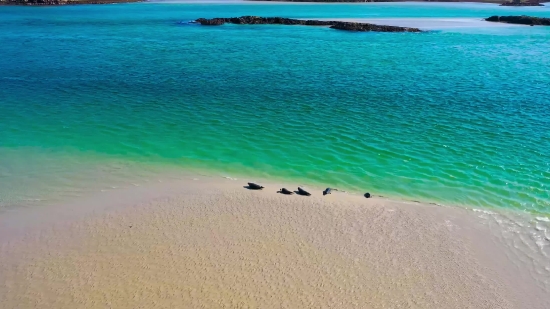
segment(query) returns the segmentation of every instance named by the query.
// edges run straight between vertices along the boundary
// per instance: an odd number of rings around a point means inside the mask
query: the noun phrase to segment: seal
[[[366,198],[370,198],[371,196],[371,194],[367,192],[367,193],[364,194],[365,199]]]
[[[287,194],[285,195],[291,195],[295,193],[285,188],[283,188],[277,193]]]
[[[310,196],[311,194],[300,187],[298,187],[298,194],[306,196]]]
[[[331,194],[332,189],[331,188],[327,188],[323,191],[323,195]]]
[[[251,189],[256,190],[260,190],[264,188],[264,187],[255,183],[253,183],[249,182],[248,184],[248,188]]]

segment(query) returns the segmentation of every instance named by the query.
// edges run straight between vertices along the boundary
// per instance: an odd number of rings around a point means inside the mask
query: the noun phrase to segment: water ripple
[[[153,15],[135,6],[131,14],[113,9],[112,14],[88,14],[76,8],[53,9],[54,19],[12,14],[0,23],[0,38],[10,42],[1,46],[0,156],[1,193],[14,188],[4,182],[24,183],[30,175],[43,179],[43,174],[67,184],[78,174],[65,171],[69,167],[80,170],[76,162],[85,154],[143,164],[209,168],[230,175],[242,174],[263,175],[341,186],[354,190],[455,204],[512,208],[550,214],[550,160],[550,134],[549,77],[545,64],[550,64],[548,33],[532,33],[529,28],[501,34],[440,32],[423,35],[362,34],[350,35],[324,28],[288,27],[187,27],[173,22],[220,13],[196,6],[192,11],[173,11],[152,5]],[[29,148],[60,160],[37,159],[27,153]],[[297,11],[288,11],[292,18],[313,14],[296,5]],[[245,5],[231,8],[232,15],[244,15]],[[340,8],[340,14],[351,16],[354,10]],[[255,6],[255,10],[269,10],[269,6]],[[339,13],[321,12],[331,16]]]

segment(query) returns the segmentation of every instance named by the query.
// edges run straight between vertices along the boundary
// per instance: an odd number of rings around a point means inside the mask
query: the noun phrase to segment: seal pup
[[[311,194],[305,190],[300,187],[298,187],[298,194],[306,196],[310,196]]]
[[[331,188],[327,188],[323,191],[323,195],[331,194],[332,189]]]
[[[295,193],[285,188],[283,188],[277,193],[287,194],[285,195],[291,195]]]
[[[249,182],[248,184],[248,188],[251,189],[256,190],[260,190],[264,188],[264,187],[255,183],[253,183]]]
[[[367,192],[367,193],[364,194],[365,199],[366,198],[370,198],[371,196],[371,194]]]

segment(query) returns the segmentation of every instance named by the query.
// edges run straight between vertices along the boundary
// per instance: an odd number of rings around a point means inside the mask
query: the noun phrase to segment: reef
[[[365,23],[353,22],[335,21],[313,20],[304,20],[279,17],[241,16],[243,17],[223,18],[214,18],[210,19],[200,18],[194,22],[207,26],[218,26],[226,23],[237,24],[266,24],[289,25],[321,26],[326,26],[335,29],[349,31],[368,32],[366,31],[385,32],[421,32],[421,29],[416,28],[380,25]]]
[[[550,26],[550,18],[544,18],[528,16],[523,15],[521,16],[492,16],[484,20],[491,22],[497,22],[514,24],[529,25],[533,25],[531,26],[537,25]]]

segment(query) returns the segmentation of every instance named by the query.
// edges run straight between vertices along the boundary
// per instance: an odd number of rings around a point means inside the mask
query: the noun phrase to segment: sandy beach
[[[415,2],[330,4],[228,0],[173,0],[148,3],[46,7],[0,7],[0,45],[0,267],[0,309],[179,308],[287,308],[550,309],[550,116],[550,74],[550,33],[547,28],[485,22],[486,17],[522,14],[549,18],[548,7],[510,8],[495,4]],[[422,34],[345,32],[319,27],[240,25],[204,27],[188,22],[204,17],[258,16],[359,21],[429,30]],[[293,190],[304,184],[313,196],[283,195],[276,192],[283,187]],[[248,180],[265,185],[265,190],[247,190]],[[322,196],[326,186],[347,190]]]
[[[281,195],[276,193],[281,184],[267,184],[263,191],[246,190],[242,181],[202,177],[192,179],[110,191],[56,206],[5,212],[0,217],[0,304],[5,308],[549,308],[547,273],[529,268],[540,261],[530,252],[532,259],[524,263],[492,228],[496,221],[484,219],[483,213],[465,209],[358,196],[340,192],[323,197],[319,188],[314,189],[311,197]]]

